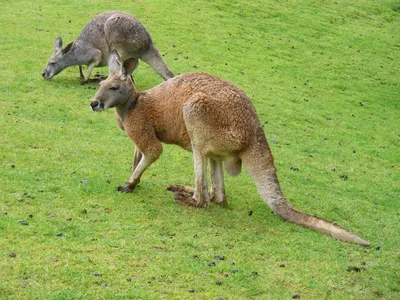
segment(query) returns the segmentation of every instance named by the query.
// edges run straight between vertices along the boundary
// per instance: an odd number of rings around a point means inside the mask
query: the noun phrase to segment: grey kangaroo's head
[[[132,73],[136,66],[137,60],[130,58],[121,63],[120,57],[117,51],[113,49],[108,58],[109,73],[108,78],[100,83],[100,87],[91,102],[91,106],[94,111],[100,111],[125,104],[133,97],[136,92],[133,80],[132,79]]]
[[[73,60],[73,54],[71,50],[73,43],[68,44],[66,47],[62,48],[62,39],[59,37],[55,40],[53,53],[42,72],[42,77],[45,79],[50,79],[59,73],[64,69],[72,64]]]

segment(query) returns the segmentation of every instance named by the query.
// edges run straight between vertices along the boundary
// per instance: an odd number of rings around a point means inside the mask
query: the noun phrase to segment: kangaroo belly
[[[172,130],[167,130],[167,129],[163,127],[161,128],[156,128],[156,136],[159,141],[166,144],[172,144],[177,145],[184,149],[188,151],[191,151],[191,143],[190,138],[186,129],[187,128],[176,128]]]

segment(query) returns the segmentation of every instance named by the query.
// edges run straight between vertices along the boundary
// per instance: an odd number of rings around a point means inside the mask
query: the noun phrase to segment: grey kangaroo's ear
[[[122,73],[125,77],[127,77],[131,76],[133,72],[137,66],[138,64],[138,60],[133,58],[128,58],[130,59],[125,60],[123,64]]]
[[[108,60],[109,74],[115,73],[121,70],[121,64],[120,57],[117,51],[115,50],[113,50],[109,55]]]
[[[54,45],[54,52],[55,52],[61,49],[62,47],[62,39],[63,38],[59,37],[55,40]]]
[[[71,43],[66,46],[66,47],[62,49],[62,53],[63,55],[70,51],[73,44],[73,42],[71,42]]]

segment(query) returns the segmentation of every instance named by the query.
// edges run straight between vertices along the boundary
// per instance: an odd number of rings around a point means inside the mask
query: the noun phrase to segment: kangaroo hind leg
[[[216,204],[227,204],[226,195],[225,196],[224,175],[223,170],[222,161],[216,160],[212,158],[209,159],[210,163],[210,200],[214,200]]]
[[[174,192],[174,197],[177,202],[185,205],[199,207],[208,207],[210,203],[208,192],[206,174],[207,176],[207,158],[198,151],[194,150],[193,153],[194,160],[195,182],[195,188],[184,186],[171,186],[167,188],[170,191]]]

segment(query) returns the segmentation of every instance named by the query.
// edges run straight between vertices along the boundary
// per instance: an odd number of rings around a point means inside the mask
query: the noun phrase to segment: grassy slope
[[[6,1],[0,14],[1,85],[0,154],[1,169],[0,212],[0,295],[7,298],[132,298],[197,298],[201,299],[262,297],[287,298],[296,293],[306,298],[395,298],[399,291],[400,244],[399,237],[399,123],[399,19],[400,1],[337,1],[333,3],[322,1],[251,1],[220,1],[216,3],[201,1],[86,1],[43,1],[33,4],[29,1]],[[137,191],[129,195],[115,193],[114,188],[129,177],[133,146],[124,133],[116,128],[112,110],[97,115],[91,112],[88,105],[97,88],[95,83],[85,86],[79,85],[77,67],[68,69],[49,82],[40,79],[40,72],[50,54],[54,38],[61,35],[66,43],[72,41],[91,17],[100,12],[111,9],[124,10],[136,15],[148,28],[170,67],[176,74],[192,71],[204,71],[226,78],[243,88],[252,98],[272,147],[284,192],[296,208],[328,218],[352,230],[373,243],[369,249],[336,241],[327,236],[286,223],[270,213],[256,193],[254,185],[245,173],[236,178],[227,177],[228,207],[211,206],[207,211],[175,205],[164,188],[169,184],[192,184],[193,178],[191,155],[171,146],[165,147],[164,155],[145,175]],[[162,80],[142,63],[135,75],[139,90],[150,88]],[[348,272],[347,266],[366,267],[360,272]],[[225,261],[215,260],[214,255],[225,255]],[[19,220],[26,220],[30,225],[19,225]],[[208,267],[210,261],[216,261],[216,267]],[[10,252],[17,253],[15,258],[8,257]],[[249,218],[248,210],[255,212]]]

